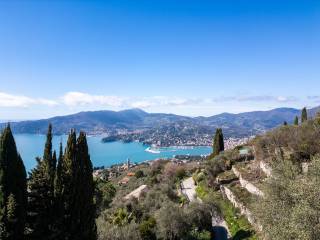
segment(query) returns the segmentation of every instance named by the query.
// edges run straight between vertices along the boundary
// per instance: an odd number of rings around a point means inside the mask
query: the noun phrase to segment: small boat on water
[[[152,148],[151,147],[147,147],[149,148],[145,149],[146,152],[149,152],[155,154],[160,154],[160,151]]]

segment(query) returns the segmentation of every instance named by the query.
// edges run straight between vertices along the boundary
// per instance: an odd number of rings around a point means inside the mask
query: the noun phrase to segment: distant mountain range
[[[82,130],[90,134],[118,134],[122,132],[142,131],[162,128],[167,127],[183,126],[183,128],[198,129],[202,132],[204,131],[210,134],[218,127],[222,127],[226,136],[231,136],[236,137],[254,135],[258,134],[282,124],[285,121],[292,123],[295,116],[300,116],[300,110],[292,108],[279,108],[268,111],[257,111],[241,113],[237,114],[225,113],[208,117],[189,117],[172,114],[154,113],[148,113],[139,109],[132,109],[120,111],[96,111],[82,112],[75,114],[64,116],[60,116],[47,119],[16,122],[12,122],[11,127],[15,133],[24,133],[41,134],[46,133],[49,122],[53,124],[55,134],[61,134],[68,133],[71,128],[78,130]],[[320,106],[308,110],[310,115],[314,115],[320,110]],[[3,127],[5,123],[1,123],[0,126]]]

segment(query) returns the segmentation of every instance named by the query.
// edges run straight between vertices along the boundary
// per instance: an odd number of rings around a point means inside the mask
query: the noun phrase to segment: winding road
[[[217,240],[228,240],[230,236],[227,225],[223,218],[218,216],[212,218],[212,224],[214,235],[214,239]],[[196,190],[196,186],[192,177],[190,177],[181,182],[181,192],[187,197],[190,202],[196,202],[194,201],[202,202],[201,199],[197,198],[195,188]]]

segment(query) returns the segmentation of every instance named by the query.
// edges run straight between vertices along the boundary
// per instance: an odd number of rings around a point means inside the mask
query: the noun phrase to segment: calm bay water
[[[209,147],[196,147],[183,149],[174,147],[157,149],[158,150],[152,152],[146,151],[149,147],[137,142],[129,143],[124,143],[120,142],[104,143],[101,142],[101,137],[97,136],[88,137],[88,144],[92,162],[94,166],[109,166],[113,164],[124,163],[128,157],[133,162],[141,162],[147,160],[153,160],[159,158],[172,157],[173,155],[186,154],[194,155],[209,154],[213,150]],[[36,165],[35,156],[43,156],[43,151],[46,138],[44,135],[22,134],[16,134],[15,138],[18,150],[21,155],[27,170],[29,171]],[[58,153],[60,140],[65,148],[67,136],[53,136],[53,147]]]

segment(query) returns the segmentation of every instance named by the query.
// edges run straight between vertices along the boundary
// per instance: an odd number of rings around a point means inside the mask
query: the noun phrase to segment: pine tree
[[[37,166],[32,170],[28,184],[29,189],[28,198],[29,202],[28,207],[28,226],[30,230],[29,239],[50,239],[52,238],[55,221],[54,215],[55,215],[54,183],[55,170],[56,166],[56,157],[52,153],[52,127],[50,123],[48,130],[43,157],[43,159],[37,158]]]
[[[224,151],[224,142],[223,133],[221,128],[218,128],[216,131],[214,139],[213,148],[213,156],[217,156],[222,151]]]
[[[307,121],[308,117],[307,116],[307,110],[305,106],[302,110],[301,115],[301,121],[302,123],[306,121]]]
[[[294,120],[294,125],[299,125],[299,120],[297,115]]]
[[[24,235],[26,216],[27,197],[26,186],[26,171],[22,160],[19,154],[18,154],[14,138],[11,131],[10,124],[3,131],[0,141],[0,239],[8,239],[17,240],[24,239]]]

